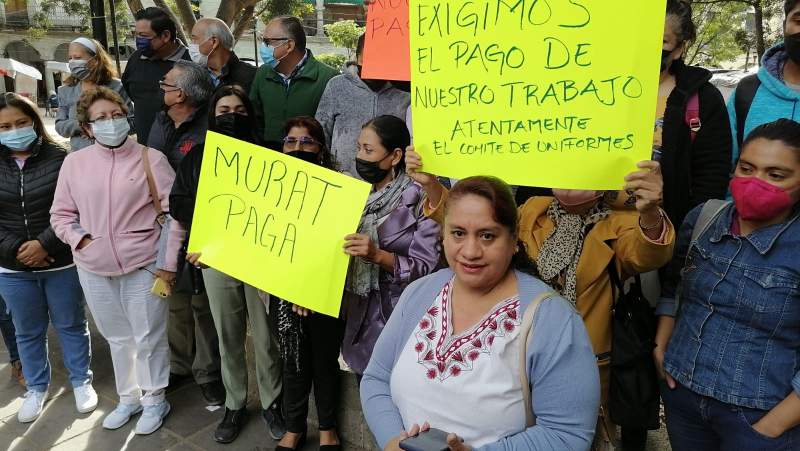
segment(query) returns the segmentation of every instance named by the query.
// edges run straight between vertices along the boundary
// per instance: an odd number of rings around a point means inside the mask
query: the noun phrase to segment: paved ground
[[[168,394],[168,399],[173,408],[162,429],[149,436],[136,436],[133,432],[134,420],[118,431],[105,431],[101,425],[103,417],[114,408],[117,400],[108,345],[99,334],[92,330],[92,369],[94,373],[94,386],[99,396],[99,406],[93,413],[83,415],[76,412],[71,388],[63,365],[57,335],[51,330],[49,343],[52,368],[52,379],[49,399],[40,418],[33,423],[23,425],[16,420],[16,413],[21,403],[24,389],[15,382],[10,380],[10,369],[7,363],[8,355],[4,346],[0,344],[0,412],[0,449],[12,451],[53,449],[62,450],[161,450],[165,449],[174,450],[273,450],[276,443],[267,436],[265,427],[257,414],[259,406],[257,402],[250,402],[250,420],[235,443],[225,446],[216,445],[211,434],[223,415],[223,410],[209,411],[198,388],[195,384],[187,384]],[[249,399],[257,399],[255,387],[251,386]],[[316,437],[309,437],[309,443],[317,443]]]

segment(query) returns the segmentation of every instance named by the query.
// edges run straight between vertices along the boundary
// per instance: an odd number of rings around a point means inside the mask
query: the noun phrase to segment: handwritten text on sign
[[[368,8],[366,28],[363,70],[361,76],[366,79],[393,80],[410,80],[409,23],[409,0],[377,0]]]
[[[189,247],[191,252],[202,252],[203,263],[256,287],[294,303],[331,316],[338,316],[349,258],[343,251],[344,236],[356,230],[370,188],[368,184],[283,154],[209,131],[206,141]]]
[[[625,175],[635,168],[635,162],[650,158],[666,0],[631,1],[625,0],[480,0],[410,0],[412,94],[415,144],[424,158],[425,171],[458,178],[486,173],[501,177],[511,184],[578,189],[620,189]]]

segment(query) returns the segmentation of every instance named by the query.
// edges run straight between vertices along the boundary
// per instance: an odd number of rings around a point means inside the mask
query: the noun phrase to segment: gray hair
[[[195,107],[199,107],[207,104],[213,93],[214,89],[208,70],[204,67],[191,61],[181,60],[174,63],[174,69],[178,69],[179,73],[176,78],[175,85],[183,91],[191,105]]]
[[[205,31],[204,39],[208,39],[212,37],[218,38],[222,47],[228,50],[232,50],[235,44],[235,40],[229,26],[223,21],[217,18],[204,18],[199,20],[207,24]]]
[[[305,52],[306,48],[306,42],[307,40],[305,30],[302,22],[299,18],[292,16],[278,16],[273,19],[273,21],[277,21],[283,28],[287,35],[287,37],[295,41],[297,51]]]

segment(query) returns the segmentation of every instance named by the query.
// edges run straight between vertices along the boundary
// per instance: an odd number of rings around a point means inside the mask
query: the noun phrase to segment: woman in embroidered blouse
[[[432,272],[439,262],[440,254],[437,244],[441,227],[422,213],[422,188],[405,174],[404,152],[410,141],[410,135],[404,121],[391,115],[384,115],[376,118],[364,125],[357,142],[358,148],[356,167],[361,178],[373,185],[357,233],[345,236],[344,251],[352,256],[342,313],[346,323],[342,352],[345,361],[356,374],[361,375],[364,371],[375,343],[405,287],[411,282]]]
[[[606,404],[609,391],[612,309],[614,294],[608,270],[613,263],[622,279],[659,268],[671,259],[675,235],[674,227],[659,206],[662,198],[662,181],[658,163],[653,161],[639,162],[639,170],[627,175],[625,190],[632,192],[636,198],[636,211],[613,210],[606,205],[607,198],[617,192],[565,190],[553,189],[554,197],[532,197],[519,208],[520,237],[531,259],[536,262],[540,277],[574,305],[583,318],[593,346],[600,372],[602,405]],[[410,176],[423,186],[431,201],[425,205],[436,207],[427,213],[442,222],[442,208],[448,196],[447,191],[434,176],[418,172],[422,165],[421,156],[410,148],[407,152],[407,165]],[[596,441],[612,442],[616,428],[601,408]]]
[[[510,188],[496,177],[473,177],[460,181],[450,194],[445,207],[443,247],[449,267],[408,286],[379,339],[361,384],[361,397],[366,419],[383,450],[398,450],[400,440],[432,427],[449,432],[448,444],[453,451],[521,449],[530,450],[587,449],[592,442],[600,396],[598,371],[588,335],[576,310],[541,281],[516,269],[531,266],[520,241],[516,208]],[[532,330],[522,325],[525,318],[533,318]]]

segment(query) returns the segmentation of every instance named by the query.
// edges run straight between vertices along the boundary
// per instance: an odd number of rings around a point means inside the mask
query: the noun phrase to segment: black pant
[[[296,371],[294,362],[283,362],[283,406],[288,432],[299,433],[306,431],[310,390],[313,385],[320,430],[331,430],[337,427],[337,410],[340,388],[338,359],[343,337],[344,325],[341,320],[317,313],[313,313],[305,319],[304,327],[306,334],[301,340],[299,352],[300,356],[299,371]]]

